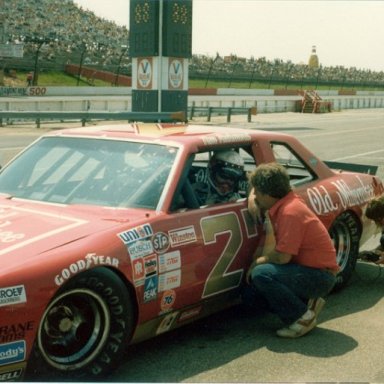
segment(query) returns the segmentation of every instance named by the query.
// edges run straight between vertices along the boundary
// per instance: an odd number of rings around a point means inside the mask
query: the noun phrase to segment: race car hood
[[[148,220],[148,211],[136,209],[113,209],[101,207],[85,206],[72,206],[44,204],[23,200],[11,199],[4,197],[0,197],[0,259],[7,260],[7,264],[19,261],[25,262],[28,257],[32,257],[50,250],[100,232],[107,231],[116,227],[128,228],[143,220]]]

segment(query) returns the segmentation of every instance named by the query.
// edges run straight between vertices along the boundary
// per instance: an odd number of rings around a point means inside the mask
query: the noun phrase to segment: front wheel
[[[129,293],[123,282],[110,270],[102,268],[89,271],[74,278],[60,290],[47,307],[42,317],[38,330],[35,351],[36,362],[33,374],[39,375],[47,372],[81,378],[104,376],[117,364],[118,358],[126,345],[133,328],[133,308]]]
[[[351,277],[356,264],[359,248],[360,232],[357,220],[350,212],[344,212],[336,218],[331,227],[329,232],[334,244],[336,251],[337,262],[340,268],[340,272],[338,273],[334,290],[338,290],[345,286]]]

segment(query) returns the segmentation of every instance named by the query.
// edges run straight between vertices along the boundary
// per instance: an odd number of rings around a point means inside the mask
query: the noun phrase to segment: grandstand
[[[47,71],[64,71],[67,64],[89,67],[98,70],[129,75],[131,68],[129,54],[129,32],[127,28],[96,16],[93,12],[80,8],[71,0],[4,0],[1,12],[5,24],[0,30],[2,41],[6,43],[24,44],[24,58],[0,58],[5,71],[15,70],[28,72],[37,69]],[[330,67],[299,64],[279,59],[270,60],[265,57],[238,58],[235,54],[222,58],[219,53],[214,57],[194,53],[190,62],[189,73],[190,79],[204,80],[208,78],[227,82],[230,88],[233,79],[244,82],[251,89],[252,83],[261,82],[268,88],[276,84],[299,84],[303,87],[310,85],[336,85],[340,87],[384,89],[384,71],[377,72],[366,69],[346,68],[342,66]]]

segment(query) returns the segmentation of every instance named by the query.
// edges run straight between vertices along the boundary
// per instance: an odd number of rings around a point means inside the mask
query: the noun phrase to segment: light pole
[[[250,90],[254,77],[257,67],[257,64],[254,60],[253,66],[251,78],[249,83],[249,87],[248,87]]]
[[[77,86],[79,86],[82,69],[83,62],[85,53],[87,49],[87,44],[83,41],[81,44],[81,51],[80,62],[78,71],[77,82]]]
[[[220,57],[218,53],[217,52],[215,59],[212,59],[209,69],[208,75],[206,80],[205,87],[206,89],[207,87],[207,85],[210,78],[211,72],[215,63],[218,59]]]
[[[52,41],[50,39],[39,37],[27,37],[25,41],[30,42],[37,44],[37,48],[35,54],[34,64],[34,68],[32,84],[33,86],[37,86],[38,84],[38,60],[40,51],[43,45]]]
[[[231,86],[235,71],[238,64],[239,63],[237,59],[236,60],[233,65],[232,70],[230,77],[229,83],[228,84],[228,88],[232,87]]]
[[[118,84],[118,80],[120,72],[121,63],[124,55],[125,55],[128,50],[128,46],[123,45],[122,47],[121,45],[122,51],[119,58],[117,70],[115,79],[114,84],[116,87]]]

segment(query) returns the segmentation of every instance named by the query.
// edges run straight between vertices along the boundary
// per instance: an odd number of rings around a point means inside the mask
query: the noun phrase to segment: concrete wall
[[[3,88],[3,95],[8,95],[13,97],[0,96],[0,111],[81,111],[131,111],[131,88],[127,87],[33,87],[25,88],[28,92],[8,92]],[[295,112],[297,101],[301,101],[301,96],[297,95],[275,96],[273,90],[260,90],[218,89],[216,95],[208,94],[188,95],[188,106],[205,107],[240,107],[244,108],[257,107],[257,113],[290,112]],[[320,91],[319,94],[324,100],[332,102],[334,110],[370,108],[384,108],[384,92],[368,92],[360,91],[353,95],[340,96],[337,91]],[[35,95],[43,96],[30,96],[31,92]]]

